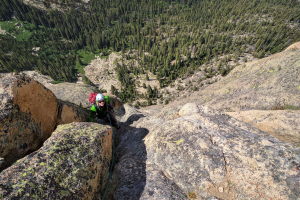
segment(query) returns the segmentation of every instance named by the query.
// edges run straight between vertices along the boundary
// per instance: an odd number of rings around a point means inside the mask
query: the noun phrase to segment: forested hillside
[[[87,6],[79,7],[61,12],[57,10],[40,10],[32,6],[26,5],[18,0],[1,0],[0,11],[0,72],[5,72],[35,69],[60,81],[75,81],[78,73],[96,54],[107,55],[112,51],[127,52],[133,50],[137,52],[132,59],[137,59],[141,67],[136,69],[129,66],[120,66],[119,72],[131,72],[135,75],[141,74],[148,70],[158,77],[161,87],[166,86],[179,77],[197,70],[203,64],[218,56],[225,55],[239,57],[247,53],[259,58],[279,51],[296,41],[300,41],[300,2],[296,0],[257,0],[253,1],[243,0],[144,0],[90,0]],[[126,87],[119,94],[123,95],[123,100],[134,100],[134,84],[129,76],[120,78]],[[216,71],[211,71],[211,76],[218,74],[226,75],[231,68],[221,63]],[[129,96],[123,94],[129,91]]]

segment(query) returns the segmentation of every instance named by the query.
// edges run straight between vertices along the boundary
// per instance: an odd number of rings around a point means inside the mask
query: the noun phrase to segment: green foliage
[[[7,33],[8,34],[14,37],[18,41],[28,41],[32,35],[32,31],[34,30],[35,26],[32,24],[24,22],[17,20],[12,20],[10,21],[0,21],[0,27],[1,29],[6,31]]]
[[[79,49],[81,50],[76,51],[76,61],[75,68],[83,77],[85,73],[84,71],[84,67],[90,63],[95,57],[98,53],[94,53],[88,50],[84,49]]]
[[[121,83],[122,87],[121,86],[121,91],[118,91],[116,95],[124,102],[130,102],[134,101],[137,95],[137,92],[135,88],[135,82],[130,72],[126,66],[124,65],[117,64],[117,66],[116,70],[118,79]]]
[[[300,107],[298,106],[291,105],[285,104],[283,105],[276,105],[271,108],[273,110],[300,110]]]
[[[51,82],[53,84],[57,84],[65,82],[63,81],[55,80]]]
[[[102,56],[107,56],[111,51],[126,52],[133,50],[137,52],[132,58],[138,60],[141,68],[135,68],[127,65],[127,70],[119,68],[118,71],[129,73],[118,75],[123,87],[119,93],[125,101],[134,101],[136,93],[133,76],[149,71],[157,76],[162,87],[166,86],[179,77],[191,74],[201,66],[218,56],[232,55],[235,60],[244,53],[249,53],[259,58],[280,51],[292,43],[300,40],[300,33],[298,29],[300,21],[300,2],[293,0],[275,0],[245,1],[225,0],[221,1],[203,0],[190,0],[186,1],[178,0],[91,0],[87,6],[62,12],[56,11],[46,12],[24,4],[19,0],[2,0],[0,11],[0,27],[9,33],[0,37],[0,72],[19,71],[23,70],[36,69],[56,80],[75,81],[78,73],[84,74],[84,67],[101,52]],[[226,75],[231,69],[222,64],[218,71],[208,71],[206,76],[211,77],[217,74]],[[33,51],[37,47],[41,48],[37,51]]]
[[[91,63],[90,62],[94,59],[97,54],[98,53],[94,53],[90,51],[82,49],[81,49],[77,51],[77,55],[79,56],[81,64],[83,65],[87,65]]]

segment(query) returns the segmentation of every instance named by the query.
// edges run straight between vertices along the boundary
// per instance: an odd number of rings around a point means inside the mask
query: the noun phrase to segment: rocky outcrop
[[[127,127],[123,127],[120,136],[120,143],[116,151],[118,163],[115,168],[114,175],[115,199],[250,199],[297,199],[300,194],[300,161],[299,152],[291,146],[278,140],[263,132],[231,117],[195,103],[190,103],[183,106],[166,106],[158,112],[148,115],[147,108],[135,115],[144,115],[134,120],[128,120],[124,123],[130,122]]]
[[[297,42],[293,44],[288,47],[285,51],[294,50],[299,50],[300,48],[300,42]]]
[[[24,71],[24,73],[33,79],[41,83],[47,88],[53,92],[57,98],[65,102],[69,102],[77,105],[86,108],[89,106],[88,98],[90,93],[97,91],[97,88],[94,87],[86,84],[69,83],[63,82],[65,83],[60,83],[54,84],[54,80],[48,76],[46,76],[34,71]]]
[[[72,108],[66,108],[69,107],[65,104],[71,105],[69,104],[74,104],[80,107],[86,108],[90,108],[88,107],[92,105],[88,102],[89,94],[93,92],[98,92],[98,89],[92,86],[86,84],[76,83],[61,83],[53,84],[54,80],[51,78],[34,71],[24,71],[24,73],[33,79],[40,82],[41,83],[47,88],[52,91],[55,95],[64,105],[63,109],[64,109],[68,110]],[[125,112],[123,104],[117,97],[113,95],[108,94],[111,98],[111,105],[113,106],[115,113],[118,117],[120,117],[126,113],[123,112]],[[74,105],[73,108],[71,109],[74,109]],[[79,112],[82,113],[82,111]],[[78,109],[81,110],[80,108]]]
[[[90,0],[74,0],[70,1],[58,0],[42,0],[44,1],[38,0],[22,0],[22,2],[30,6],[33,6],[39,9],[46,10],[52,10],[65,11],[69,10],[73,8],[76,9],[85,7],[86,5]]]
[[[90,108],[88,107],[92,105],[88,102],[89,94],[93,92],[98,92],[98,89],[92,86],[86,84],[76,83],[61,83],[53,84],[54,80],[48,76],[46,76],[34,71],[24,71],[24,73],[33,79],[41,83],[47,88],[52,91],[59,100],[65,104],[74,104],[81,107],[86,108]],[[116,97],[112,95],[108,94],[111,98],[111,103],[117,116],[121,116],[124,115],[124,110],[123,103]],[[69,109],[66,107],[64,107],[64,109]]]
[[[92,123],[73,123],[59,126],[52,135],[39,150],[25,157],[10,167],[3,171],[0,175],[0,199],[6,199],[94,199],[99,196],[106,183],[107,176],[110,163],[112,156],[112,131],[110,127]]]
[[[57,124],[65,124],[73,122],[80,122],[87,121],[87,120],[89,116],[89,111],[82,108],[81,107],[71,103],[59,100],[59,112],[57,120]]]
[[[263,131],[268,133],[282,141],[292,144],[297,147],[300,147],[300,110],[248,110],[250,111],[228,112],[227,114],[237,119],[245,122],[250,124],[255,127]]]
[[[260,110],[266,110],[290,107],[300,107],[300,78],[300,49],[292,47],[287,50],[256,61],[250,62],[235,68],[228,75],[218,82],[211,85],[191,95],[191,98],[187,97],[183,101],[193,101],[210,106],[217,110],[230,111],[249,110],[253,109]]]
[[[0,157],[4,158],[4,162],[1,166],[0,170],[14,162],[14,161],[39,148],[42,144],[51,134],[55,129],[58,123],[59,124],[69,123],[75,121],[86,121],[88,113],[78,106],[58,100],[53,93],[38,82],[25,75],[2,74],[0,80]]]
[[[54,130],[56,126],[58,111],[58,102],[54,94],[39,83],[25,76],[16,76],[9,74],[0,78],[0,145],[0,157],[3,157],[8,164],[23,156],[27,153],[36,149],[43,141],[47,139]]]
[[[85,73],[86,77],[90,80],[96,85],[100,88],[105,90],[110,93],[111,93],[111,88],[112,84],[115,88],[119,89],[122,87],[120,83],[117,79],[117,72],[116,74],[117,63],[119,63],[122,58],[122,56],[116,53],[112,53],[106,58],[102,58],[98,57],[92,61],[89,65],[84,68]]]

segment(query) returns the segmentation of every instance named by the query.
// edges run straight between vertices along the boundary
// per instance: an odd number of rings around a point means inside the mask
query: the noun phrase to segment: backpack
[[[90,99],[88,99],[90,104],[95,104],[96,98],[96,97],[98,93],[92,92],[94,93],[90,93],[89,98]],[[107,95],[106,96],[105,94],[104,99],[107,104],[110,104],[110,97]]]
[[[93,93],[95,92],[91,93],[90,92],[89,98],[90,99],[88,99],[90,104],[94,104],[96,99],[97,93]]]

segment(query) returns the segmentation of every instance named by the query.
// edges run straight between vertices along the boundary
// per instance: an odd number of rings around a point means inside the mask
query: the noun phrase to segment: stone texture
[[[0,74],[0,155],[4,160],[0,167],[0,171],[18,159],[35,150],[41,146],[44,141],[48,138],[55,129],[58,123],[59,124],[69,123],[75,121],[86,121],[88,116],[88,111],[74,104],[58,100],[51,91],[38,82],[23,74],[19,75],[10,74]]]
[[[59,99],[59,110],[58,124],[65,124],[73,122],[82,122],[87,121],[87,120],[89,116],[89,111],[81,108],[80,106],[68,102],[60,101]]]
[[[116,152],[118,162],[115,168],[112,185],[115,189],[113,195],[115,199],[240,199],[297,199],[300,194],[299,186],[300,182],[300,155],[298,150],[255,128],[246,123],[236,120],[228,115],[217,112],[195,103],[178,106],[171,105],[160,108],[159,112],[147,112],[147,108],[134,114],[134,108],[129,111],[134,115],[141,115],[133,120],[123,118],[123,126],[120,131],[119,142]],[[189,110],[194,111],[187,115],[178,115],[181,110]],[[198,111],[194,110],[196,104]]]
[[[46,76],[34,71],[24,71],[24,73],[35,80],[40,82],[41,83],[46,87],[53,92],[58,99],[64,102],[68,102],[79,106],[84,108],[88,108],[92,105],[88,102],[89,94],[93,92],[97,92],[99,90],[98,89],[92,86],[86,84],[76,83],[63,83],[53,84],[53,79],[49,78],[51,77]],[[108,94],[111,98],[112,104],[114,108],[114,110],[117,116],[120,116],[124,115],[124,110],[123,103],[116,97],[110,94]]]
[[[0,199],[6,199],[94,199],[99,196],[99,192],[103,189],[105,185],[112,153],[112,131],[110,127],[92,123],[73,123],[59,126],[51,136],[38,151],[34,152],[20,160],[12,166],[3,171],[0,175]]]
[[[103,89],[110,93],[111,93],[111,88],[112,84],[115,88],[119,89],[122,87],[120,83],[117,79],[117,75],[116,71],[117,63],[119,63],[122,58],[122,56],[117,53],[112,53],[106,58],[102,58],[98,57],[92,61],[89,65],[84,68],[85,73],[86,77],[90,80],[101,89]]]
[[[285,51],[294,50],[299,50],[300,48],[300,42],[297,42],[293,44],[288,47]]]
[[[228,112],[227,114],[239,120],[246,122],[259,129],[268,133],[282,141],[290,143],[297,147],[300,147],[300,110],[248,110],[250,111]]]
[[[47,0],[42,1],[40,0],[22,0],[25,4],[36,7],[36,8],[44,10],[51,10],[66,11],[72,9],[72,8],[75,9],[83,8],[87,6],[87,3],[91,0],[74,0],[70,1],[58,0],[53,1]]]
[[[191,97],[184,98],[184,103],[181,99],[175,102],[177,104],[181,102],[183,104],[188,101],[194,102],[195,101],[202,104],[208,105],[218,110],[228,111],[251,110],[249,109],[264,110],[275,109],[288,106],[300,107],[300,55],[300,49],[290,49],[259,60],[247,63],[244,65],[239,66],[232,70],[228,75],[218,82],[190,95]]]
[[[0,145],[0,156],[4,158],[7,163],[13,162],[14,160],[23,156],[27,153],[36,149],[43,141],[47,139],[56,127],[56,121],[58,113],[58,102],[53,93],[37,82],[25,76],[15,76],[11,74],[3,76],[0,80]]]
[[[24,73],[33,79],[41,83],[47,88],[53,92],[57,98],[63,101],[72,103],[85,108],[89,107],[89,105],[88,98],[90,93],[97,91],[97,88],[94,87],[86,84],[72,83],[65,83],[67,82],[61,83],[53,84],[54,80],[51,78],[34,71],[24,71]]]
[[[197,105],[194,103],[188,103],[186,104],[180,109],[178,114],[181,116],[190,115],[198,112],[199,111]]]

